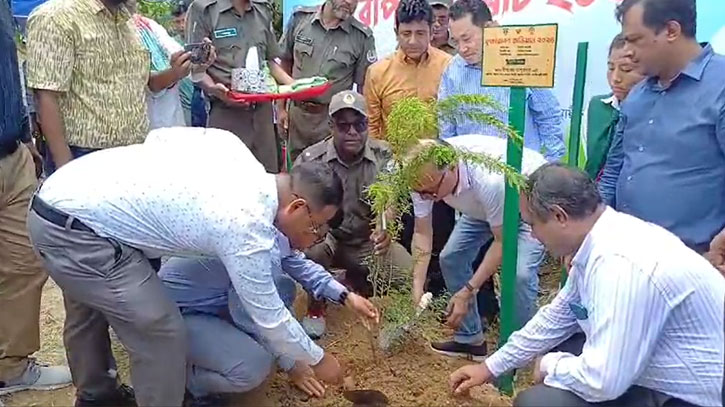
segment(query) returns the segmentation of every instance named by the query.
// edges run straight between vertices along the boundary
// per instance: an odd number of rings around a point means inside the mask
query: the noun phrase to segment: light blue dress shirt
[[[715,54],[711,46],[706,46],[699,57],[692,61],[667,88],[663,88],[656,78],[650,78],[636,85],[622,104],[620,120],[599,185],[600,192],[606,203],[621,211],[665,227],[679,237],[689,246],[701,252],[706,251],[712,238],[725,227],[725,56]]]
[[[563,136],[562,113],[559,103],[551,91],[546,89],[527,89],[527,101],[526,124],[524,135],[524,143],[525,147],[542,153],[549,162],[558,161],[565,155],[566,149]],[[443,74],[438,95],[438,100],[443,100],[453,95],[472,94],[489,96],[498,102],[505,110],[498,110],[491,108],[483,108],[483,111],[494,116],[504,123],[508,123],[508,109],[510,98],[510,88],[504,87],[487,87],[481,86],[482,71],[479,66],[468,64],[460,55],[456,55],[451,61]],[[461,135],[472,134],[494,135],[500,137],[506,136],[499,129],[490,125],[454,119],[455,120],[440,120],[440,138],[445,139]]]

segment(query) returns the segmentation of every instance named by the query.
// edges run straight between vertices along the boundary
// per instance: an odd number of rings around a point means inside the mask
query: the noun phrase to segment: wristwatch
[[[344,306],[348,296],[351,293],[347,290],[344,290],[340,295],[338,301],[338,303]]]

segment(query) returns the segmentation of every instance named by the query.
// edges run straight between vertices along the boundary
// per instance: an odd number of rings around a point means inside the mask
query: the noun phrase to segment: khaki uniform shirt
[[[396,102],[403,98],[415,96],[425,101],[436,101],[442,75],[452,57],[439,49],[429,46],[428,53],[418,62],[412,61],[399,49],[392,55],[374,64],[369,69],[363,89],[367,105],[369,128],[369,136],[374,138],[385,139],[385,132],[386,120]]]
[[[270,2],[263,0],[250,0],[249,8],[241,16],[237,11],[230,0],[197,0],[190,4],[186,22],[187,43],[195,43],[200,42],[205,38],[209,38],[216,48],[217,58],[207,71],[214,81],[230,87],[232,69],[245,67],[247,52],[251,47],[256,46],[260,60],[260,67],[264,60],[271,61],[279,56],[279,49],[275,35],[272,28],[273,14]]]
[[[448,41],[444,43],[438,47],[437,48],[447,53],[452,56],[455,56],[457,53],[457,46],[455,42],[451,39],[449,34],[449,36]]]
[[[330,232],[337,240],[353,246],[367,244],[371,233],[371,224],[373,220],[373,216],[365,195],[368,186],[375,182],[377,175],[388,163],[392,155],[387,143],[373,139],[368,139],[362,157],[356,162],[352,164],[346,164],[340,159],[334,145],[333,138],[331,136],[309,147],[297,158],[295,165],[304,162],[316,162],[327,163],[342,180],[344,192],[342,208],[344,212],[344,219],[340,226]]]
[[[148,131],[146,92],[150,71],[150,55],[143,45],[127,10],[122,6],[114,15],[98,0],[51,0],[39,6],[31,15],[27,25],[28,42],[27,79],[30,88],[60,92],[59,104],[64,123],[65,137],[69,145],[88,148],[106,148],[143,142]]]
[[[351,89],[353,83],[363,86],[367,68],[377,60],[374,39],[371,30],[352,16],[335,28],[329,30],[323,27],[321,19],[322,7],[301,7],[294,12],[288,27],[281,41],[282,60],[291,62],[293,79],[315,76],[323,76],[333,83],[331,89],[323,95],[310,101],[323,104],[329,104],[331,96],[343,90]]]

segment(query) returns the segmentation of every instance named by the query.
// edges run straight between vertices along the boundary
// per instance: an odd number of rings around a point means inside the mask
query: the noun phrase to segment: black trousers
[[[621,396],[617,399],[598,403],[587,402],[572,392],[547,386],[543,384],[539,384],[519,393],[513,403],[514,407],[550,407],[554,406],[561,407],[695,407],[694,405],[653,390],[638,386],[632,386]],[[576,355],[580,355],[586,338],[582,332],[573,336],[551,351],[567,352]]]

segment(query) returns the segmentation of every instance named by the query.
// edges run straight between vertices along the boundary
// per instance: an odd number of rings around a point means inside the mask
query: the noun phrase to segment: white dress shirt
[[[476,219],[488,222],[493,228],[503,225],[504,199],[506,182],[502,174],[492,172],[480,165],[462,162],[458,164],[459,182],[455,192],[442,199],[447,204],[463,214]],[[459,149],[475,153],[485,153],[502,161],[506,161],[507,140],[498,137],[478,135],[466,135],[448,138],[446,142]],[[533,150],[524,147],[522,165],[522,174],[528,175],[547,162],[544,156]],[[434,201],[428,199],[424,199],[420,194],[413,192],[412,197],[415,217],[423,217],[431,215]]]
[[[275,176],[266,172],[239,138],[225,130],[177,127],[154,130],[150,133],[145,143],[99,151],[74,160],[59,169],[46,180],[39,193],[40,198],[57,209],[75,217],[91,228],[100,236],[112,238],[143,251],[150,257],[164,255],[217,257],[223,262],[243,305],[275,352],[311,364],[317,364],[323,356],[323,350],[311,341],[297,321],[287,309],[277,293],[272,274],[274,258],[279,263],[279,249],[275,253],[277,233],[274,222],[278,208],[278,199]]]
[[[722,406],[723,364],[725,353],[724,312],[725,308],[725,279],[702,257],[688,248],[674,235],[660,227],[607,208],[585,239],[572,261],[572,270],[565,286],[552,302],[541,309],[525,327],[513,334],[505,345],[484,362],[496,377],[511,369],[523,366],[537,356],[551,349],[578,331],[584,331],[586,339],[581,356],[560,352],[546,354],[541,363],[546,385],[571,391],[591,403],[615,399],[635,384],[701,406]]]

